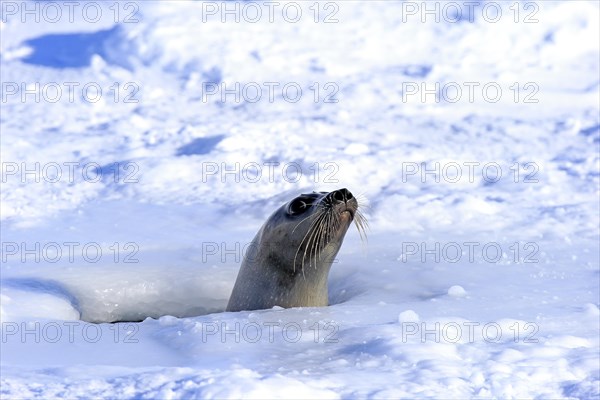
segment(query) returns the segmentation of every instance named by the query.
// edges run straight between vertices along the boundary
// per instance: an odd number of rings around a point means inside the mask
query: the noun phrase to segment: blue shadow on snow
[[[216,146],[226,135],[217,135],[208,137],[195,139],[189,143],[178,148],[176,154],[178,156],[198,155],[210,153]]]
[[[110,29],[89,33],[49,34],[25,41],[24,43],[33,49],[33,53],[21,60],[28,64],[36,65],[55,68],[80,68],[89,66],[93,55],[97,54],[106,59],[104,47],[105,42],[117,31],[118,25]]]

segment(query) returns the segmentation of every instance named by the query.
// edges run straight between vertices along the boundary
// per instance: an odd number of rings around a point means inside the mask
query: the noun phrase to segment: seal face
[[[315,192],[298,196],[275,211],[256,234],[245,255],[226,310],[234,311],[264,309],[279,306],[286,308],[293,307],[328,306],[327,279],[331,265],[340,248],[349,226],[354,221],[362,234],[366,221],[358,209],[358,202],[349,190],[344,188],[331,192]]]

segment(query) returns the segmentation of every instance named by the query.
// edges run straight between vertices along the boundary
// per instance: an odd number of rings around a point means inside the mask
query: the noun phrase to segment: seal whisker
[[[314,216],[312,215],[310,215],[308,216],[300,221],[301,222],[297,222],[299,223],[293,228],[292,233],[296,232],[295,231],[300,225],[301,224],[308,219]]]
[[[324,213],[323,212],[315,218],[312,222],[310,226],[299,245],[294,258],[294,273],[295,271],[296,257],[297,257],[302,247],[302,245],[306,240],[306,244],[302,260],[301,267],[304,274],[304,266],[308,247],[309,249],[311,237],[314,231],[315,227],[319,222],[321,218],[323,218]],[[310,264],[310,257],[309,262]]]
[[[325,218],[323,219],[318,228],[318,232],[316,238],[316,243],[314,251],[315,255],[315,259],[319,259],[318,256],[322,251],[325,247],[327,242],[326,241],[327,228],[329,225],[328,223],[330,219],[331,211],[327,209]],[[315,269],[316,267],[316,261],[315,263]]]
[[[314,245],[312,251],[314,255],[315,263],[315,269],[316,267],[316,261],[320,259],[319,256],[320,253],[324,247],[323,242],[323,236],[326,230],[327,225],[331,211],[330,209],[326,209],[323,213],[323,217],[320,221],[318,226],[314,229],[316,230],[314,240]]]
[[[302,247],[302,245],[311,231],[313,227],[318,221],[318,217],[312,221],[312,222],[303,238],[300,242],[297,249],[294,259],[293,271],[295,272],[296,259],[300,250]],[[298,223],[292,232],[293,233],[296,228],[304,221],[311,217],[312,216],[309,216],[305,218],[299,223]]]
[[[330,242],[332,231],[332,224],[333,214],[331,211],[328,215],[326,224],[325,225],[323,239],[324,243],[323,247],[324,247]]]
[[[309,259],[309,269],[312,264],[313,259],[316,267],[316,253],[318,246],[318,236],[322,225],[322,221],[326,218],[324,213],[319,219],[318,223],[313,229],[310,236],[309,241],[307,244],[306,252],[308,253]]]
[[[330,216],[328,223],[327,231],[326,242],[329,243],[333,240],[333,236],[335,232],[337,232],[339,228],[340,220],[339,214],[335,213],[331,213]]]
[[[322,212],[315,220],[315,223],[311,227],[307,233],[309,234],[304,253],[302,261],[302,266],[303,270],[305,265],[304,261],[307,254],[309,258],[309,269],[311,264],[312,251],[315,241],[316,234],[318,229],[318,226],[321,225],[322,220],[326,217],[326,212]],[[313,245],[310,244],[313,243]]]
[[[359,209],[364,208],[370,209],[371,207],[369,203],[370,203],[366,196],[362,193],[360,193],[355,196],[358,206]]]
[[[358,210],[356,211],[354,222],[356,227],[363,242],[368,241],[366,230],[370,227],[367,220],[363,214]]]
[[[327,235],[326,240],[329,242],[331,240],[331,236],[337,229],[337,218],[338,220],[337,214],[331,213],[329,216],[328,226],[327,231]]]

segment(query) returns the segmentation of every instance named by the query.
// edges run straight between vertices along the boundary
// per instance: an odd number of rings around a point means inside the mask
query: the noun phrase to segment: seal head
[[[293,307],[328,306],[327,279],[331,265],[341,246],[344,237],[351,223],[355,222],[360,232],[366,222],[358,210],[358,202],[349,190],[344,188],[331,192],[315,192],[298,196],[275,211],[256,234],[245,255],[227,307],[227,311],[266,309],[274,306]]]

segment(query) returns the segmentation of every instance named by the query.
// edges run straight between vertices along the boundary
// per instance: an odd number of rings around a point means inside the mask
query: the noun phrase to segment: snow
[[[45,2],[3,2],[0,26],[2,191],[1,196],[1,394],[7,398],[570,398],[586,399],[600,397],[600,234],[599,5],[588,1],[488,2],[461,6],[461,13],[444,3],[427,3],[440,18],[423,13],[423,2],[319,2],[316,23],[314,2],[284,3],[302,8],[301,20],[291,23],[281,4],[269,22],[268,7],[260,2],[102,2],[102,17],[92,23],[96,2],[77,3],[71,22],[66,5],[58,22]],[[263,222],[278,206],[302,192],[343,188],[353,191],[368,215],[370,229],[367,242],[350,229],[329,276],[330,307],[224,312],[244,251]],[[253,4],[262,7],[262,19],[251,23]],[[225,7],[238,10],[239,22],[222,13]],[[498,22],[490,22],[499,3],[502,15]],[[20,15],[23,6],[40,15]]]
[[[412,310],[408,310],[400,313],[398,319],[400,323],[413,322],[419,322],[419,317],[417,313]]]
[[[454,297],[464,297],[468,294],[467,293],[463,287],[458,285],[454,285],[448,289],[448,295]]]

